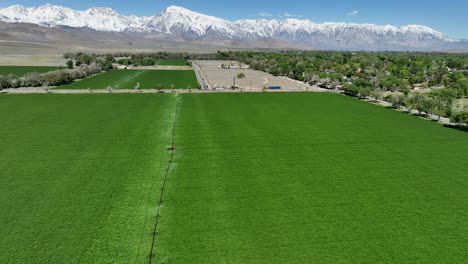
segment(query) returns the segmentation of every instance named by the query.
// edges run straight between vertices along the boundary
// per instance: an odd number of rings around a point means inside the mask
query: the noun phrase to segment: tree
[[[96,74],[101,72],[102,70],[102,66],[96,63],[92,63],[88,68],[90,74]]]
[[[0,75],[0,89],[7,88],[9,87],[9,82],[6,76]]]
[[[70,59],[74,57],[75,55],[75,54],[68,52],[69,53],[65,53],[63,56],[64,59]]]
[[[450,117],[450,121],[459,125],[463,123],[466,124],[468,124],[468,111],[461,111],[463,112],[459,112],[453,113]]]
[[[461,121],[461,122],[468,125],[468,112],[466,111],[461,113],[460,112],[461,118],[460,117]]]
[[[416,92],[408,95],[408,103],[410,108],[418,110],[418,114],[420,115],[423,108],[423,104],[422,103],[424,99],[425,95],[421,94],[423,93],[418,93]]]
[[[242,79],[246,77],[245,73],[239,73],[238,75],[237,73],[237,78]]]
[[[141,60],[141,65],[146,66],[151,66],[155,65],[156,62],[153,59],[149,58],[145,58]]]
[[[11,78],[10,76],[10,87],[13,88],[17,88],[21,87],[22,83],[20,79],[16,78]]]
[[[369,88],[373,87],[372,83],[368,80],[361,78],[357,79],[353,82],[354,85],[365,88]]]
[[[381,99],[383,94],[383,92],[380,88],[376,88],[371,92],[371,96],[377,101]]]
[[[70,74],[71,78],[74,80],[80,79],[84,77],[82,76],[80,71],[78,70],[74,70],[76,71],[72,71]]]
[[[72,60],[68,60],[66,63],[68,69],[73,69],[74,68],[74,64]]]
[[[424,96],[421,102],[419,107],[421,110],[421,111],[425,112],[427,117],[429,118],[432,113],[433,115],[436,105],[435,101],[431,98],[426,96]]]
[[[359,94],[360,96],[365,98],[370,96],[372,91],[371,90],[370,88],[366,87],[365,88],[361,87],[359,89]]]
[[[37,87],[41,86],[42,82],[41,77],[38,73],[27,73],[23,79],[23,85],[26,87]]]
[[[112,66],[112,61],[106,60],[107,61],[103,62],[102,67],[103,70],[108,71],[114,68]]]
[[[434,111],[436,104],[434,100],[426,95],[427,94],[417,93],[413,93],[409,100],[412,108],[418,110],[420,116],[423,111],[426,115],[426,117],[430,117],[430,114],[434,113]]]
[[[357,96],[359,93],[360,89],[361,88],[353,84],[345,84],[343,88],[346,94],[354,96]]]
[[[429,95],[434,101],[434,113],[438,115],[439,117],[439,121],[441,116],[450,116],[452,104],[456,98],[456,92],[451,89],[438,89],[440,90],[435,90],[430,92]]]
[[[388,99],[388,101],[394,106],[392,107],[398,108],[402,106],[405,106],[406,98],[407,100],[406,96],[402,95],[390,95]]]
[[[111,54],[106,54],[106,61],[111,61],[111,63],[114,59],[114,56]]]
[[[70,72],[64,71],[63,70],[61,71],[50,72],[43,75],[42,76],[45,82],[52,86],[57,86],[67,84],[71,82],[72,80]]]

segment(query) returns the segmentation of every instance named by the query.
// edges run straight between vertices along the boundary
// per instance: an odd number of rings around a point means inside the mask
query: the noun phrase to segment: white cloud
[[[282,18],[300,18],[304,17],[302,15],[294,14],[287,12],[284,13],[279,16]]]
[[[359,10],[354,10],[348,13],[346,14],[349,16],[358,16],[359,14]]]
[[[262,12],[258,13],[258,16],[263,17],[270,17],[274,16],[270,13],[266,12]]]

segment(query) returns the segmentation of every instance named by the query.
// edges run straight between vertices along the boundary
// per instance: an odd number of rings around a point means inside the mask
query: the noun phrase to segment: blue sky
[[[16,4],[28,6],[35,6],[50,3],[65,6],[76,9],[84,9],[94,6],[112,7],[121,13],[127,15],[154,15],[171,5],[179,5],[195,11],[231,20],[235,20],[243,18],[256,18],[260,17],[271,18],[282,18],[291,17],[309,19],[315,22],[345,22],[402,25],[411,24],[420,24],[428,26],[442,32],[450,37],[468,39],[468,0],[446,0],[442,1],[430,0],[393,0],[389,1],[373,0],[327,0],[323,1],[307,0],[290,0],[286,1],[268,0],[239,0],[235,1],[191,0],[134,0],[130,1],[106,0],[83,0],[75,1],[53,0],[0,0],[0,8]]]

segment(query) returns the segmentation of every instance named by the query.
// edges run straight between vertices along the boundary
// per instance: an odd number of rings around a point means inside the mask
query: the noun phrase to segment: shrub
[[[42,80],[41,75],[40,75],[37,73],[29,73],[24,77],[23,78],[23,86],[28,87],[38,87],[42,85]]]
[[[460,112],[452,113],[452,115],[450,117],[450,121],[453,123],[461,124],[463,123],[468,124],[468,111],[464,111]]]
[[[73,69],[74,68],[74,64],[72,60],[68,60],[66,63],[68,69]]]
[[[242,79],[246,77],[245,73],[239,73],[238,75],[237,73],[237,78]]]
[[[6,76],[0,75],[0,89],[8,88],[9,86],[9,82]]]
[[[345,85],[344,86],[344,90],[346,94],[356,96],[359,94],[360,88],[357,86],[353,84],[347,84]]]

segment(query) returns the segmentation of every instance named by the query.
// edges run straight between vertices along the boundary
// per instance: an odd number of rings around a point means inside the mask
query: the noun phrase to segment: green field
[[[168,155],[166,151],[175,104],[173,95],[140,95],[132,96],[86,95],[68,96],[60,95],[48,96],[27,95],[23,96],[0,96],[0,111],[15,109],[14,114],[1,114],[0,119],[1,126],[0,134],[0,263],[144,263],[149,252],[157,198],[159,194],[162,173],[167,165]]]
[[[156,263],[461,263],[467,262],[466,239],[468,232],[467,206],[468,134],[408,115],[335,94],[280,93],[238,94],[124,95],[0,95],[0,111],[9,115],[0,115],[0,190],[0,263],[148,263],[155,213],[169,157],[167,148],[172,142],[172,125],[175,120],[175,153],[165,187],[154,250]]]
[[[134,89],[139,82],[140,86],[140,89],[155,89],[156,87],[160,87],[164,89],[170,89],[172,86],[176,89],[186,89],[188,88],[197,89],[199,85],[194,72],[190,70],[113,70],[111,71],[96,75],[83,80],[78,81],[68,85],[57,87],[60,89],[105,89],[109,87],[116,89]]]
[[[187,60],[181,59],[165,59],[161,60],[157,60],[155,65],[162,66],[190,66],[189,62]]]
[[[58,67],[38,66],[0,66],[0,75],[7,75],[12,74],[18,77],[22,77],[24,76],[28,73],[34,73],[32,72],[39,73],[45,73],[51,71],[57,70],[60,68]]]

